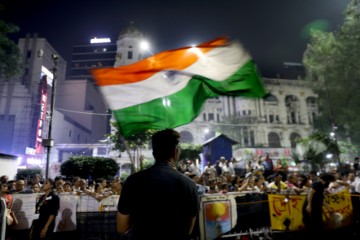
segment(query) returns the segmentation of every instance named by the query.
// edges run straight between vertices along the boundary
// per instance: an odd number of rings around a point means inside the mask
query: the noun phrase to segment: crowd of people
[[[313,183],[321,182],[321,175],[315,171],[306,173],[290,172],[280,160],[274,164],[268,153],[265,157],[259,156],[256,160],[249,163],[245,169],[237,166],[239,162],[232,158],[228,160],[222,157],[213,164],[208,161],[201,171],[199,160],[183,160],[177,161],[176,166],[178,172],[182,175],[190,179],[195,183],[198,195],[209,194],[225,194],[231,192],[241,192],[298,194],[309,195],[317,189],[324,189],[329,192],[335,192],[343,189],[347,189],[352,193],[360,193],[360,179],[356,175],[356,164],[359,161],[355,161],[354,168],[347,172],[341,173],[335,170],[327,174],[331,176],[326,178],[326,183],[319,187]],[[119,177],[109,180],[105,179],[89,180],[83,179],[79,177],[75,177],[70,181],[60,176],[56,177],[54,181],[47,179],[43,179],[37,174],[31,179],[20,178],[16,180],[9,180],[7,175],[1,176],[1,198],[5,199],[9,214],[11,213],[12,203],[14,194],[43,193],[47,196],[51,195],[53,197],[64,193],[81,195],[85,194],[93,197],[99,201],[111,195],[121,195],[123,183]],[[35,229],[39,237],[48,234],[40,228]],[[308,212],[312,212],[311,205],[307,203],[304,209]],[[16,219],[11,220],[9,216],[8,225],[16,224]],[[37,208],[41,201],[40,199],[37,204]],[[45,185],[50,183],[51,187]],[[46,224],[45,219],[43,224]]]
[[[275,164],[267,153],[265,157],[259,156],[257,160],[251,162],[246,169],[236,167],[237,161],[233,158],[229,160],[222,157],[213,164],[208,161],[201,172],[198,160],[192,160],[180,161],[177,167],[179,171],[191,178],[197,185],[199,194],[227,193],[228,192],[252,192],[300,194],[307,194],[312,183],[320,179],[318,172],[314,171],[303,173],[288,171],[286,165],[281,160],[277,160]],[[334,170],[330,173],[335,176],[335,181],[330,184],[329,191],[334,191],[336,189],[347,187],[351,192],[360,191],[360,178],[356,178],[354,170],[340,174],[338,171]]]
[[[73,177],[71,181],[65,179],[61,176],[59,176],[54,178],[54,191],[58,194],[66,193],[71,194],[86,194],[94,197],[99,201],[108,196],[113,195],[119,195],[121,191],[121,180],[118,176],[110,180],[105,179],[89,180],[83,179],[79,177]],[[32,179],[28,179],[20,177],[16,180],[9,180],[8,176],[5,175],[1,176],[1,184],[4,189],[8,194],[27,193],[44,193],[43,184],[46,181],[39,174],[35,174]]]
[[[6,210],[7,228],[17,224],[16,214],[12,211],[13,201],[16,194],[22,194],[39,193],[43,195],[36,200],[36,211],[39,215],[39,219],[35,220],[32,224],[30,235],[32,239],[48,238],[54,230],[54,219],[56,216],[59,209],[59,195],[64,194],[88,195],[99,201],[111,195],[120,195],[122,184],[120,178],[116,177],[112,180],[98,179],[96,181],[83,179],[79,177],[74,177],[71,181],[67,180],[60,176],[56,177],[54,180],[50,179],[43,179],[39,174],[35,174],[31,179],[21,178],[21,177],[15,180],[9,180],[8,176],[4,175],[0,177],[1,187],[0,197],[4,199],[6,203]],[[7,235],[7,239],[11,239],[9,236],[9,231],[6,231]]]

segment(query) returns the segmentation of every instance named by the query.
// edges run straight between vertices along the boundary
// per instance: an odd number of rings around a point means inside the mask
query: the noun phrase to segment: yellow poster
[[[273,230],[281,230],[294,231],[303,228],[302,217],[302,210],[305,199],[306,196],[300,195],[292,195],[288,197],[282,195],[268,194],[269,206],[269,210],[270,216],[271,226]]]
[[[324,200],[330,207],[334,212],[332,216],[324,207],[323,210],[323,219],[326,223],[327,228],[336,228],[347,225],[351,223],[353,219],[353,208],[351,200],[351,196],[348,190],[342,190],[342,191],[335,194],[330,194],[326,195]]]
[[[304,228],[304,225],[302,221],[302,209],[305,201],[306,195],[292,195],[288,197],[282,195],[268,194],[269,206],[269,211],[272,230],[279,230],[296,231]],[[324,206],[323,209],[323,218],[327,228],[335,228],[347,225],[351,223],[353,214],[353,210],[351,200],[351,196],[347,189],[340,192],[326,195],[324,200],[334,212],[331,216],[329,212]]]

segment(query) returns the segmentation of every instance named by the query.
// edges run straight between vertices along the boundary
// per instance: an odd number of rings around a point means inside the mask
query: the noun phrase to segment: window
[[[254,131],[250,131],[250,139],[251,143],[250,141],[251,146],[254,146],[255,144],[255,136]]]
[[[70,129],[69,133],[68,137],[69,135],[69,138],[71,138],[72,132]]]
[[[77,139],[78,143],[80,140],[80,134],[78,134]]]
[[[272,132],[268,134],[268,143],[270,148],[276,148],[281,147],[280,140],[280,138],[278,134],[273,132]]]
[[[269,115],[269,122],[272,123],[274,122],[274,115]]]
[[[132,57],[133,53],[132,51],[128,51],[128,59],[132,59],[133,55]]]
[[[191,132],[187,131],[183,131],[181,132],[180,133],[180,142],[187,143],[192,143],[193,141],[193,136]]]
[[[206,121],[206,113],[203,113],[203,121]]]
[[[291,112],[290,115],[291,117],[290,122],[291,124],[295,124],[296,122],[296,114],[293,112]]]
[[[99,147],[98,149],[97,147],[97,155],[103,155],[103,156],[107,155],[107,149],[103,147]]]
[[[274,95],[270,94],[268,96],[264,98],[264,101],[268,102],[272,102],[277,103],[278,101],[276,97]]]
[[[291,133],[290,138],[291,148],[296,148],[296,140],[301,138],[301,135],[297,133]]]
[[[213,113],[209,113],[208,117],[210,118],[207,120],[212,121],[214,120],[214,114]]]

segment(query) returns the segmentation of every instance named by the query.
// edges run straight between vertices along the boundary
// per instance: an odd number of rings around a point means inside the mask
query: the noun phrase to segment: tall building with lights
[[[48,128],[48,117],[51,96],[52,94],[51,89],[54,79],[54,75],[52,71],[54,64],[54,57],[58,58],[58,62],[56,80],[60,82],[64,80],[66,68],[66,63],[52,46],[43,38],[39,38],[35,33],[32,37],[29,33],[25,38],[21,38],[18,43],[21,56],[21,60],[25,68],[22,76],[16,79],[4,79],[0,80],[0,127],[1,131],[0,138],[0,152],[8,153],[17,155],[22,154],[28,154],[40,158],[44,152],[42,145],[42,139],[47,138]]]
[[[116,53],[116,43],[111,42],[111,38],[91,38],[87,44],[78,44],[73,46],[72,61],[71,63],[69,79],[74,80],[85,80],[83,79],[92,80],[91,69],[98,68],[106,67],[110,67],[114,66],[115,59]]]

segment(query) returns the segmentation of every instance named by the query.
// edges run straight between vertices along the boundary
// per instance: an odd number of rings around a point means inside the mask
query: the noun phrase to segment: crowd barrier
[[[306,195],[284,195],[249,192],[231,193],[224,194],[210,194],[201,196],[201,209],[194,234],[201,240],[224,238],[228,236],[238,236],[249,230],[260,229],[264,232],[276,232],[301,231],[304,227],[302,220],[302,210]],[[131,235],[120,237],[116,232],[116,211],[119,196],[111,196],[99,202],[90,196],[84,195],[60,194],[60,210],[56,219],[55,234],[60,239],[131,239]],[[342,217],[335,220],[324,209],[324,219],[329,229],[338,228],[352,224],[354,220],[354,211],[358,210],[359,196],[351,196],[346,190],[338,193],[326,196],[326,202]],[[35,212],[35,204],[40,194],[14,194],[13,210],[20,223],[12,227],[12,232],[29,230],[33,219],[39,217]],[[71,236],[71,238],[63,236]]]

